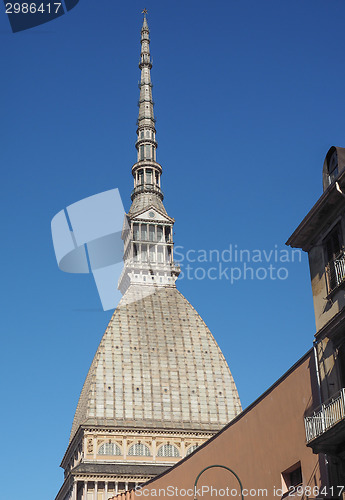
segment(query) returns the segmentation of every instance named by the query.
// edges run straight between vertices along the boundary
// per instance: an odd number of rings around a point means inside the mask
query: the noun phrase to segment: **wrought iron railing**
[[[345,282],[345,255],[342,251],[337,257],[328,264],[326,269],[327,273],[329,291],[331,292]]]
[[[345,388],[342,388],[341,390],[315,410],[311,416],[304,417],[307,444],[312,441],[312,440],[325,433],[329,429],[341,421],[345,419]]]

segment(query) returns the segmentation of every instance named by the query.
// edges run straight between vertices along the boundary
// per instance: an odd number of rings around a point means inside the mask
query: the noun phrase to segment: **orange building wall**
[[[303,488],[307,486],[321,488],[326,486],[326,475],[323,456],[314,455],[305,443],[304,414],[307,410],[319,404],[313,350],[311,350],[265,393],[214,437],[163,475],[150,481],[141,491],[119,495],[118,499],[136,500],[143,498],[148,499],[160,497],[175,498],[194,498],[193,488],[196,477],[207,466],[217,464],[226,466],[234,470],[241,480],[246,498],[264,498],[273,499],[282,498],[282,472],[301,461]],[[203,474],[198,483],[198,488],[202,486],[213,486],[218,492],[211,495],[204,490],[203,496],[200,489],[196,495],[197,499],[218,498],[222,493],[221,489],[225,490],[224,498],[241,498],[236,494],[235,487],[239,492],[238,484],[228,471],[217,469],[211,469]],[[302,498],[296,494],[287,498]],[[315,498],[316,494],[310,493],[308,497]],[[187,495],[183,490],[190,490]],[[255,383],[255,373],[252,379]]]

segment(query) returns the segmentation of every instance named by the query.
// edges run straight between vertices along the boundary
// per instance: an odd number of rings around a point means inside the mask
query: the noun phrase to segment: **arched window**
[[[331,184],[337,176],[338,174],[338,160],[337,151],[335,148],[334,150],[330,157],[329,156],[328,165],[329,184]]]
[[[128,456],[151,456],[151,454],[149,448],[145,444],[139,443],[135,443],[129,448],[128,452]]]
[[[98,454],[101,455],[106,455],[121,456],[121,450],[119,446],[115,443],[105,443],[101,445],[98,451]]]
[[[190,455],[194,450],[198,448],[198,445],[193,445],[191,446],[187,449],[186,456]]]
[[[164,444],[166,445],[162,445],[158,450],[157,456],[160,457],[178,457],[180,456],[179,451],[177,447],[169,444]]]

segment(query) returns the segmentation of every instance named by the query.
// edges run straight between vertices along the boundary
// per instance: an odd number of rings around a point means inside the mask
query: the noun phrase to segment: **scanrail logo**
[[[79,2],[79,0],[63,0],[59,2],[47,0],[27,1],[20,0],[13,2],[4,1],[5,11],[9,19],[13,34],[14,33],[29,29],[46,23],[60,17],[74,8]]]
[[[280,248],[276,243],[273,248],[265,249],[252,249],[240,248],[239,245],[230,243],[227,248],[219,249],[186,249],[185,247],[177,245],[174,250],[174,257],[176,262],[180,265],[181,271],[180,275],[178,279],[196,280],[200,281],[206,279],[213,280],[227,280],[232,285],[241,280],[248,281],[256,280],[261,281],[269,280],[274,281],[284,281],[288,279],[289,273],[289,267],[294,264],[302,262],[302,252],[298,249],[290,249]]]
[[[195,500],[202,498],[227,498],[231,499],[238,498],[271,498],[275,498],[279,499],[283,497],[292,500],[294,499],[307,498],[311,500],[316,499],[324,499],[336,497],[339,498],[345,491],[345,486],[318,487],[309,485],[305,486],[301,484],[297,486],[291,486],[287,488],[277,487],[273,487],[270,491],[266,488],[239,488],[231,487],[219,488],[209,485],[205,485],[192,488],[183,488],[170,485],[163,488],[154,488],[144,487],[139,485],[135,489],[136,496],[146,498],[150,497],[185,498],[192,498]]]
[[[92,273],[95,281],[102,304],[104,310],[114,309],[122,296],[117,287],[118,280],[123,268],[123,243],[121,235],[124,228],[125,212],[118,189],[113,189],[89,197],[74,203],[55,215],[51,223],[51,229],[54,248],[59,269],[68,273]]]
[[[205,485],[199,487],[189,488],[181,488],[170,485],[165,488],[143,488],[139,486],[135,487],[136,496],[141,497],[156,497],[193,498],[196,500],[203,497],[228,498],[244,497],[255,498],[259,497],[264,498],[268,496],[268,490],[264,488],[256,489],[242,489],[226,487],[227,488],[217,488],[213,486]]]

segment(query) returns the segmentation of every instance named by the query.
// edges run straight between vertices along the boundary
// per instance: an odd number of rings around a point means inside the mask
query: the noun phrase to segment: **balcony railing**
[[[325,433],[325,432],[345,418],[345,389],[343,388],[320,407],[316,410],[315,410],[311,416],[305,417],[305,426],[307,443],[311,442],[312,440]]]
[[[158,186],[154,184],[141,184],[134,188],[134,189],[131,194],[131,198],[133,202],[134,197],[138,194],[145,192],[155,193],[159,195],[162,200],[163,200],[163,194],[159,186]]]
[[[327,274],[329,291],[331,292],[345,282],[345,255],[342,251],[333,261],[331,261],[326,268]]]

